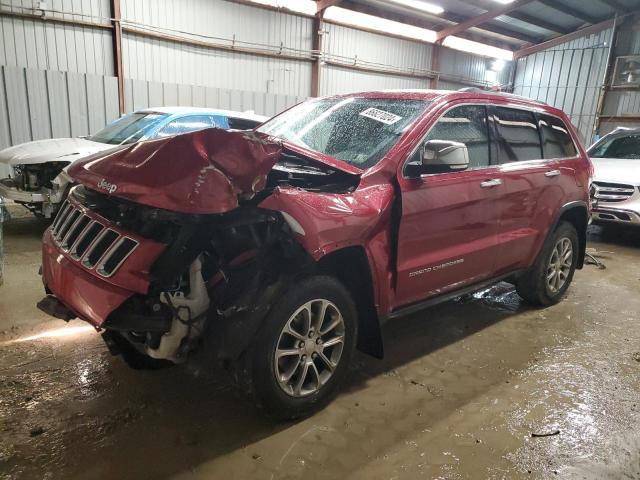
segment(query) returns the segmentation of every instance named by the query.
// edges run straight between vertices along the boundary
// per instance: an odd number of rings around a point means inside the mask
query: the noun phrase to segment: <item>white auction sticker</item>
[[[374,108],[369,108],[359,113],[361,115],[367,117],[386,124],[391,125],[403,118],[396,115],[385,111]]]

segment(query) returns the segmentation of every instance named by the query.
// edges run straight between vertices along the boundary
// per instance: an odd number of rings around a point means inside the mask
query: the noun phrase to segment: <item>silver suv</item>
[[[592,204],[593,208],[592,219],[594,223],[602,223],[640,226],[640,128],[636,129],[619,128],[606,135],[588,149],[595,171],[591,189]]]

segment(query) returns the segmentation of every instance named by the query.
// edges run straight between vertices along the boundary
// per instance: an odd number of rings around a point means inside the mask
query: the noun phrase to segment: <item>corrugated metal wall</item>
[[[256,111],[261,114],[271,115],[310,96],[311,74],[312,18],[222,0],[122,0],[123,52],[126,111],[156,105],[192,105]],[[0,112],[0,147],[40,138],[83,135],[96,130],[115,117],[117,108],[117,83],[114,74],[110,0],[47,0],[44,20],[28,17],[42,14],[34,0],[0,0],[0,63],[3,67]],[[363,90],[399,88],[428,88],[433,48],[430,44],[373,33],[324,22],[323,54],[326,60],[321,70],[321,94],[329,94]],[[443,48],[441,63],[444,76],[440,88],[461,88],[456,80],[485,81],[485,59]],[[295,58],[276,58],[256,54],[256,50],[271,54],[275,53]],[[232,51],[204,46],[201,42],[236,48]],[[81,25],[67,25],[60,20],[85,22]],[[191,46],[166,36],[190,40]],[[254,53],[238,52],[237,48],[251,49]],[[365,70],[348,69],[347,65],[361,67]]]
[[[75,26],[0,15],[0,65],[106,75],[113,75],[112,39],[110,30],[92,27]],[[109,25],[109,0],[50,0],[47,2],[51,11],[47,12],[47,17],[98,23]],[[19,14],[33,14],[39,12],[33,10],[35,0],[2,0],[0,12],[11,12]],[[57,12],[73,12],[76,14],[62,13]]]
[[[123,40],[124,68],[127,76],[134,79],[161,82],[176,83],[299,96],[310,95],[311,61],[268,58],[260,56],[215,50],[207,47],[188,46],[171,41],[147,38],[133,33],[125,33]],[[285,53],[310,57],[312,19],[253,7],[220,0],[123,0],[122,15],[126,26],[229,46],[233,45]]]
[[[33,140],[61,137],[76,137],[94,133],[118,117],[117,81],[115,77],[69,72],[49,71],[6,66],[0,66],[0,149]],[[1,174],[7,174],[6,168]]]
[[[306,97],[260,92],[245,91],[234,89],[224,89],[184,84],[153,82],[142,80],[126,79],[125,84],[125,111],[131,111],[149,107],[166,106],[191,106],[226,109],[238,111],[254,110],[257,114],[271,116],[306,99]]]
[[[456,79],[464,79],[479,83],[481,83],[494,80],[488,74],[488,72],[493,73],[490,69],[493,62],[490,58],[482,57],[459,51],[443,47],[441,50],[440,61],[440,69],[441,73],[445,78],[439,83],[439,87],[446,89],[456,89],[468,86],[462,83],[456,82]],[[501,85],[508,85],[510,80],[512,66],[512,62],[506,62],[505,67],[495,75],[495,82]]]
[[[596,34],[584,37],[562,44],[557,47],[518,59],[514,87],[514,93],[545,102],[566,112],[587,145],[591,143],[599,95],[607,64],[608,46],[611,41],[611,29]]]
[[[323,57],[329,62],[365,68],[375,68],[393,71],[425,73],[431,69],[432,46],[427,44],[354,29],[326,22],[323,25]],[[320,95],[337,94],[367,90],[398,88],[428,88],[429,80],[424,78],[413,78],[406,76],[359,71],[332,64],[326,64],[322,66]]]

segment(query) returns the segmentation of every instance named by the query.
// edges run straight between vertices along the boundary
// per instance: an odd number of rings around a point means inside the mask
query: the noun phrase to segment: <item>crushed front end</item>
[[[312,264],[312,260],[296,241],[282,213],[258,207],[261,197],[255,194],[266,184],[266,171],[271,169],[280,155],[280,147],[237,133],[208,131],[158,142],[150,146],[139,145],[122,150],[115,156],[90,158],[76,169],[74,179],[84,184],[73,188],[43,240],[43,281],[48,296],[37,305],[50,315],[67,320],[77,316],[102,331],[106,342],[114,352],[179,363],[206,337],[216,341],[215,355],[222,359],[232,357],[242,351],[259,326],[259,320],[288,282]],[[160,150],[175,149],[185,155],[194,154],[182,166],[171,191],[169,186],[154,193],[157,184],[171,179],[154,171],[146,178],[151,188],[140,188],[144,181],[125,182],[126,169],[137,168],[136,175],[149,166]],[[223,163],[229,149],[240,150],[244,162],[252,162],[252,178],[248,178],[241,161]],[[207,133],[227,144],[225,148],[204,148]],[[211,214],[202,210],[211,194],[221,199],[211,206]],[[187,165],[193,170],[191,190],[180,193],[179,188],[185,189],[190,175]],[[160,207],[166,201],[173,202],[173,209]],[[113,195],[117,188],[123,195]]]

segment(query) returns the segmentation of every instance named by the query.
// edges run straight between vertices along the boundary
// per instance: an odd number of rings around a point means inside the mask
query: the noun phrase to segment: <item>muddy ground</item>
[[[640,479],[640,234],[593,228],[589,246],[602,254],[605,271],[590,265],[578,273],[564,303],[541,311],[524,306],[509,285],[501,284],[489,290],[401,319],[385,327],[386,357],[383,362],[359,355],[346,390],[328,408],[308,420],[285,424],[272,423],[227,387],[223,376],[204,367],[187,366],[155,371],[133,371],[108,353],[99,336],[80,322],[45,322],[33,305],[43,294],[38,275],[40,223],[29,218],[14,220],[4,228],[8,264],[0,294],[0,439],[0,479],[266,479],[285,478],[356,479],[437,478],[503,479],[534,478]]]

